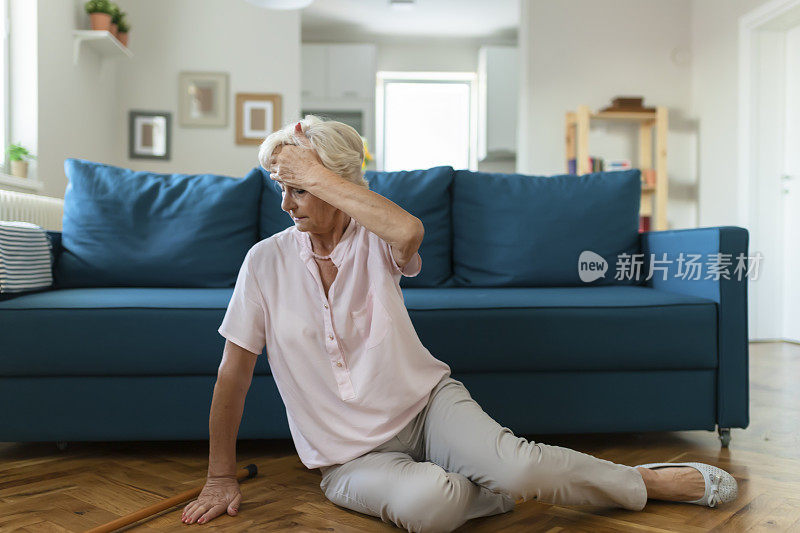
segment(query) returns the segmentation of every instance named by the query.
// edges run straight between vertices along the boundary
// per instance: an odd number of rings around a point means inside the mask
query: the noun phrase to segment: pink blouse
[[[418,251],[402,270],[397,264],[388,243],[351,218],[341,240],[330,255],[338,271],[326,299],[317,263],[313,260],[310,236],[292,226],[258,243],[249,250],[240,269],[234,291],[219,331],[222,336],[253,353],[260,354],[265,344],[271,371],[285,406],[290,430],[300,460],[309,469],[343,463],[367,452],[395,436],[426,405],[430,391],[451,369],[447,364],[435,358],[421,343],[410,320],[399,284],[402,275],[412,277],[420,274],[422,261]]]

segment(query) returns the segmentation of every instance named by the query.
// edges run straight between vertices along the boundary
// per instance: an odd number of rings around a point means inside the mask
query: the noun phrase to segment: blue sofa
[[[473,172],[444,166],[408,172],[367,172],[371,187],[421,219],[426,227],[421,275],[400,280],[405,302],[420,339],[433,355],[447,363],[489,415],[518,434],[719,430],[723,446],[727,446],[731,428],[748,426],[747,280],[712,276],[707,262],[700,279],[684,279],[678,270],[680,254],[748,254],[748,231],[730,226],[638,233],[641,182],[638,170],[544,177]],[[292,223],[280,209],[280,194],[260,167],[241,178],[140,173],[80,160],[66,160],[68,179],[63,232],[52,232],[55,285],[49,289],[11,296],[0,300],[0,401],[4,406],[0,441],[87,441],[208,439],[208,411],[225,340],[216,332],[231,296],[239,265],[249,247]],[[256,365],[239,432],[239,438],[290,438],[284,407],[263,354]],[[611,276],[614,267],[637,253],[644,259],[642,276]],[[665,267],[646,279],[654,257]],[[587,282],[580,274],[600,274],[606,262],[606,274]],[[587,249],[594,261],[581,259]]]

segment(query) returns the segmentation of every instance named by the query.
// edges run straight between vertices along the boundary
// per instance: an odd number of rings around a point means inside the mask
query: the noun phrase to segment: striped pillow
[[[20,222],[0,221],[0,293],[15,293],[46,288],[53,286],[52,269],[52,246],[45,230],[39,226],[28,222]]]

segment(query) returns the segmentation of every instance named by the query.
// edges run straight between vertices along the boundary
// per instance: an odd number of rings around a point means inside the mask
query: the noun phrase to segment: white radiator
[[[61,199],[5,190],[0,190],[0,220],[28,222],[38,225],[47,230],[56,231],[62,231],[63,206],[65,202]]]

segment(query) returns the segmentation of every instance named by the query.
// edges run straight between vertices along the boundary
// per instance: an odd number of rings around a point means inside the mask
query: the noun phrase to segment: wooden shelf
[[[73,60],[75,65],[78,65],[81,48],[84,44],[103,57],[114,58],[133,57],[133,53],[108,31],[82,30],[73,30],[74,39]]]
[[[0,185],[6,185],[37,192],[42,190],[44,186],[44,183],[38,180],[27,178],[21,178],[16,176],[0,173]]]
[[[597,119],[620,120],[638,122],[655,121],[656,117],[656,112],[617,112],[607,111],[589,114],[591,119]]]
[[[656,112],[613,112],[607,111],[605,112],[589,113],[589,118],[593,120],[608,120],[617,121],[640,122],[651,122],[656,120]],[[577,118],[577,114],[574,112],[567,112],[567,123],[575,125]]]
[[[637,168],[644,169],[655,168],[655,185],[646,185],[642,182],[640,210],[640,216],[653,216],[651,230],[668,230],[667,215],[667,198],[668,186],[666,145],[668,128],[668,115],[666,106],[657,106],[655,112],[627,112],[609,111],[592,113],[587,105],[579,105],[576,111],[568,111],[565,116],[566,132],[566,159],[568,173],[570,159],[576,159],[576,174],[581,175],[590,173],[588,140],[591,121],[608,120],[633,122],[638,125],[639,148]]]

